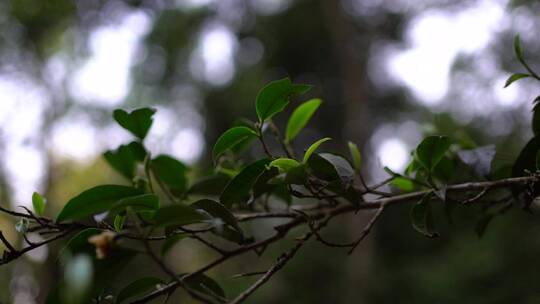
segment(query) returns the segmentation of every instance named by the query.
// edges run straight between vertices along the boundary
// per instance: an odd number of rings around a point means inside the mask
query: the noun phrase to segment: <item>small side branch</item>
[[[381,204],[374,215],[372,216],[370,220],[364,228],[361,234],[357,240],[353,243],[351,248],[348,253],[349,255],[352,254],[357,247],[365,238],[370,232],[374,225],[380,217],[382,214],[384,210],[386,205],[385,204]]]

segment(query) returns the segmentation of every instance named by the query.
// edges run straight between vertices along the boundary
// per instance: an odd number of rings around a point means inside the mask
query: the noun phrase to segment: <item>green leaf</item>
[[[38,216],[42,216],[44,212],[45,209],[46,199],[43,198],[38,192],[34,192],[32,196],[32,203],[34,211]]]
[[[279,175],[279,171],[277,167],[273,167],[267,166],[267,169],[263,173],[259,175],[251,190],[253,198],[257,198],[265,194],[270,194],[276,186],[272,181]]]
[[[354,170],[348,161],[343,157],[335,154],[327,153],[322,153],[318,154],[314,154],[310,159],[308,163],[310,168],[313,170],[314,175],[324,180],[330,181],[339,180],[341,181],[341,185],[347,187],[351,184],[354,179]]]
[[[540,149],[540,136],[535,136],[527,143],[520,153],[513,166],[512,171],[512,177],[519,177],[527,174],[526,171],[530,172],[534,172],[536,169],[536,159],[538,152]]]
[[[229,182],[220,197],[220,202],[229,208],[236,203],[241,204],[245,202],[249,196],[249,194],[258,177],[266,170],[266,165],[270,162],[268,159],[264,158],[248,165]]]
[[[208,218],[193,208],[182,204],[177,204],[164,207],[157,210],[154,216],[154,221],[157,226],[163,226],[176,225],[180,226],[198,223],[208,220]]]
[[[451,144],[451,142],[449,138],[445,136],[429,136],[424,139],[417,147],[415,155],[419,162],[423,166],[430,171],[436,166],[443,157],[445,153],[449,148]]]
[[[159,197],[154,194],[143,194],[141,195],[133,196],[118,200],[110,209],[110,212],[114,214],[120,213],[125,211],[127,207],[131,208],[135,211],[153,211],[159,208]]]
[[[165,282],[159,278],[151,277],[144,277],[146,278],[141,278],[132,282],[122,289],[117,296],[116,303],[120,303],[130,298],[135,296],[144,294],[156,289],[160,285],[164,284]]]
[[[335,181],[339,180],[339,176],[336,171],[333,165],[327,160],[315,152],[309,159],[307,165],[309,168],[311,173],[318,178],[327,181]]]
[[[267,166],[271,167],[275,167],[277,168],[282,172],[287,172],[293,168],[300,166],[301,164],[297,161],[293,159],[287,158],[279,158],[274,160]]]
[[[127,145],[121,145],[115,150],[108,151],[103,154],[104,157],[111,167],[130,180],[134,178],[136,166],[137,162],[142,162],[146,155],[146,150],[139,142],[133,142]]]
[[[305,153],[303,159],[303,163],[306,164],[310,157],[321,144],[327,141],[331,140],[331,138],[327,137],[325,138],[323,138],[317,141],[310,146]]]
[[[212,216],[212,217],[221,219],[225,223],[237,229],[240,229],[238,225],[237,221],[234,215],[222,204],[218,202],[208,199],[202,199],[191,204],[190,206],[196,209],[203,210]]]
[[[114,225],[115,231],[120,232],[123,228],[123,227],[125,220],[126,216],[125,215],[117,214],[114,219]]]
[[[336,173],[340,179],[344,184],[351,184],[354,179],[354,170],[348,160],[342,156],[330,153],[320,153],[318,155],[330,163],[333,167]]]
[[[516,35],[514,39],[514,49],[515,55],[520,62],[524,62],[523,51],[521,43],[520,36],[518,35]]]
[[[199,274],[194,276],[189,277],[186,281],[189,287],[203,293],[212,295],[217,296],[221,298],[225,298],[225,293],[218,283],[211,278],[203,274]]]
[[[189,169],[183,163],[167,155],[160,155],[155,158],[151,160],[150,166],[156,178],[160,180],[165,186],[167,186],[174,195],[180,195],[186,191],[187,187],[187,182],[186,173]]]
[[[94,256],[95,254],[95,249],[94,245],[90,244],[87,240],[92,236],[100,234],[103,230],[95,228],[88,228],[79,232],[70,239],[62,249],[57,257],[61,258],[78,253],[85,253]]]
[[[257,133],[250,128],[241,126],[239,127],[234,127],[226,131],[219,137],[214,146],[212,153],[214,161],[217,161],[220,156],[228,150],[240,144],[249,139],[257,136]]]
[[[414,183],[410,180],[405,178],[399,177],[397,177],[392,180],[391,184],[396,187],[405,192],[410,192],[414,190]]]
[[[152,117],[157,110],[150,108],[140,108],[133,111],[129,113],[121,109],[118,109],[113,112],[113,116],[120,126],[121,126],[130,132],[141,140],[145,138],[151,126],[153,121]]]
[[[291,169],[286,173],[284,181],[285,185],[286,184],[305,185],[307,178],[306,166],[305,165],[301,165]]]
[[[517,177],[526,176],[536,171],[536,161],[537,155],[540,150],[540,136],[535,136],[527,143],[520,153],[512,167],[512,177]],[[516,185],[518,184],[511,186],[512,193],[514,197],[524,209],[529,209],[530,206],[534,198],[540,194],[540,186],[534,184],[532,187],[525,185]]]
[[[425,236],[431,238],[438,237],[438,233],[435,231],[431,206],[429,202],[431,198],[432,194],[431,192],[423,196],[421,200],[412,207],[410,215],[413,227],[416,230]]]
[[[288,98],[292,95],[306,93],[312,86],[301,84],[292,84],[289,78],[284,78],[286,79],[277,80],[270,83],[260,90],[256,98],[256,111],[260,121],[263,122],[284,109],[289,102]]]
[[[532,75],[521,73],[515,73],[510,76],[505,83],[504,88],[508,87],[510,85],[514,82],[520,79],[529,77]]]
[[[361,165],[361,154],[356,144],[352,142],[349,141],[348,144],[349,149],[353,162],[354,167],[358,173],[359,171],[360,173]]]
[[[68,220],[76,220],[109,210],[110,208],[114,207],[114,203],[124,198],[135,196],[142,194],[141,190],[132,187],[117,185],[101,185],[87,190],[68,201],[57,217],[56,221],[60,222]]]
[[[287,124],[285,141],[289,142],[295,138],[303,128],[304,128],[320,105],[322,101],[319,99],[312,99],[305,102],[296,108],[293,112]]]
[[[230,180],[229,176],[222,174],[218,174],[209,176],[197,182],[190,187],[187,194],[208,195],[214,195],[219,196],[222,192],[225,187]]]
[[[452,159],[446,156],[443,156],[443,157],[432,170],[432,172],[433,176],[442,181],[450,181],[455,171],[455,159]]]

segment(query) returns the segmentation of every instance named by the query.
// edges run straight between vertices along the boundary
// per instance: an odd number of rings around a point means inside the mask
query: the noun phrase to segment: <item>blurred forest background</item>
[[[526,138],[530,136],[530,102],[538,91],[527,79],[503,90],[504,81],[512,71],[520,71],[512,50],[513,35],[521,34],[527,59],[533,67],[540,67],[540,1],[498,0],[470,1],[340,0],[2,0],[0,4],[0,203],[5,206],[29,205],[32,192],[38,190],[49,199],[48,215],[54,215],[69,198],[98,183],[126,183],[104,163],[100,153],[128,140],[129,134],[111,122],[112,109],[151,106],[159,109],[147,143],[154,154],[167,152],[196,167],[192,175],[211,169],[210,152],[213,141],[239,117],[255,118],[254,102],[257,91],[269,81],[287,76],[296,81],[315,85],[309,97],[322,97],[324,104],[294,146],[300,151],[324,135],[335,139],[326,148],[342,152],[348,139],[362,147],[366,173],[373,182],[385,177],[383,165],[399,172],[405,168],[411,151],[425,134],[445,134],[472,146],[496,143],[498,153],[494,167],[503,169],[515,159]],[[481,240],[473,231],[479,215],[470,209],[455,211],[453,224],[440,218],[442,237],[430,241],[412,230],[408,220],[408,206],[394,208],[385,214],[368,240],[349,258],[344,251],[312,242],[279,274],[247,303],[539,303],[538,277],[540,244],[540,219],[517,210],[494,220]],[[60,248],[59,244],[32,253],[0,269],[0,303],[42,303],[58,275],[55,252]],[[264,270],[281,250],[273,247],[263,259],[250,253],[227,268],[212,274],[230,294],[236,294],[255,279],[229,279],[234,272]],[[168,258],[178,272],[190,270],[211,254],[195,243],[182,242]],[[362,217],[341,222],[330,233],[339,239],[355,236],[361,227]],[[110,284],[118,287],[146,272],[151,265],[134,265],[124,277]],[[0,216],[0,228],[14,243],[18,241],[13,222]],[[281,126],[287,114],[276,119]]]

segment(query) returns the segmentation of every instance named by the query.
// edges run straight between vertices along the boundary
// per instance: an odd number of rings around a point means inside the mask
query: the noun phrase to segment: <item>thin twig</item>
[[[348,253],[349,255],[352,254],[357,247],[364,239],[370,232],[376,222],[382,214],[384,210],[386,205],[385,204],[381,204],[374,215],[372,216],[370,220],[364,228],[361,234],[358,239],[354,242],[351,248]]]
[[[278,258],[278,262],[273,266],[260,278],[256,282],[230,302],[228,304],[238,304],[244,301],[254,292],[268,281],[269,281],[271,277],[286,265],[295,255],[298,251],[313,234],[314,233],[309,233],[299,240],[296,245],[287,252],[283,254]]]

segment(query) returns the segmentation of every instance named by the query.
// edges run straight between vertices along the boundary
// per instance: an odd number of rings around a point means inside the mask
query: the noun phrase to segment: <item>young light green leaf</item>
[[[412,223],[414,229],[422,234],[427,237],[433,238],[438,236],[438,233],[436,232],[434,227],[433,216],[431,208],[430,201],[432,194],[431,192],[423,196],[421,200],[412,206],[410,215]]]
[[[124,223],[126,218],[125,215],[117,214],[114,219],[114,225],[115,231],[120,232],[123,228]]]
[[[305,153],[303,159],[303,163],[306,164],[310,157],[316,150],[321,144],[327,141],[331,140],[331,138],[327,137],[325,138],[323,138],[317,141],[310,146]]]
[[[216,142],[213,148],[212,154],[214,161],[217,161],[218,159],[223,153],[250,138],[253,138],[257,136],[256,132],[250,128],[241,126],[239,127],[234,127],[228,130],[221,135]]]
[[[38,216],[42,216],[44,212],[45,209],[46,199],[43,198],[38,192],[34,192],[32,196],[32,203],[34,211]]]
[[[236,203],[240,204],[245,202],[249,196],[249,194],[258,178],[266,169],[266,165],[271,161],[265,158],[257,161],[248,165],[229,182],[220,197],[220,202],[229,208]]]
[[[287,158],[279,158],[274,160],[267,166],[272,167],[276,167],[278,168],[280,172],[287,172],[293,168],[300,166],[301,164],[297,161],[293,159]]]
[[[419,162],[423,166],[430,171],[437,165],[451,145],[451,142],[449,138],[445,136],[429,136],[424,139],[418,146],[416,150],[415,155]]]
[[[118,304],[132,297],[143,294],[156,289],[158,285],[165,284],[163,280],[153,277],[144,277],[146,278],[141,278],[132,282],[123,288],[119,293],[117,297],[116,302]]]
[[[352,142],[349,141],[348,143],[348,147],[353,161],[354,168],[355,168],[357,172],[360,172],[361,166],[361,154],[356,144]]]
[[[124,198],[135,196],[142,194],[141,190],[132,187],[117,185],[101,185],[87,190],[68,201],[57,217],[56,221],[60,222],[68,220],[76,220],[109,210],[110,208],[114,207],[114,203]]]
[[[177,204],[168,206],[159,209],[155,212],[154,219],[156,226],[183,225],[198,223],[208,220],[208,218],[193,208],[182,204]]]
[[[133,111],[129,113],[121,109],[118,109],[113,112],[114,119],[118,122],[118,124],[130,132],[141,140],[145,138],[151,126],[153,121],[152,117],[156,111],[155,109],[151,108],[140,108]]]
[[[187,179],[186,174],[189,168],[181,162],[170,156],[166,155],[160,155],[151,160],[150,165],[152,171],[155,177],[161,181],[165,186],[167,186],[174,195],[180,195],[186,191],[187,187]]]
[[[293,112],[287,124],[285,141],[288,142],[292,141],[307,124],[314,113],[320,105],[322,101],[319,99],[312,99],[305,102],[296,108]]]
[[[529,74],[519,73],[515,73],[510,76],[505,83],[504,88],[508,87],[510,85],[514,82],[520,79],[530,77],[530,75]]]
[[[260,122],[263,122],[284,109],[289,102],[289,97],[292,95],[306,93],[312,86],[301,84],[293,84],[288,77],[284,79],[277,80],[270,83],[260,90],[256,98],[256,111]]]
[[[391,184],[396,187],[405,192],[409,192],[413,190],[414,190],[414,185],[413,181],[410,180],[402,177],[396,177],[392,180]]]

